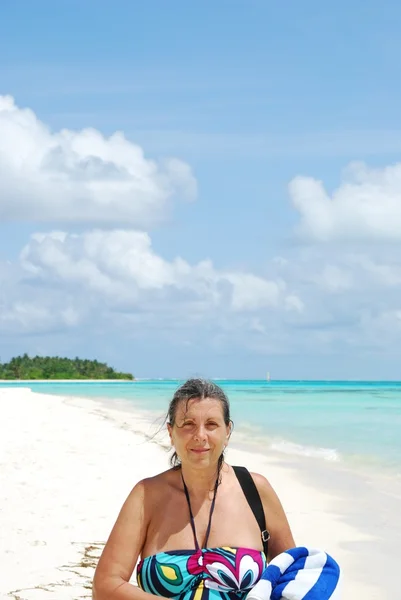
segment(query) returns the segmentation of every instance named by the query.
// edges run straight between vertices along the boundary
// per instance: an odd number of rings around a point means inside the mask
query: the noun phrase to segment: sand
[[[91,597],[91,583],[96,562],[126,496],[137,480],[167,469],[168,455],[160,437],[148,439],[154,429],[142,415],[110,408],[91,399],[75,399],[32,393],[28,387],[0,389],[0,511],[2,523],[0,531],[0,598],[19,600],[72,600]],[[319,485],[318,479],[308,477],[310,469],[307,462],[297,463],[285,457],[259,455],[230,447],[227,459],[232,464],[241,464],[266,476],[278,493],[286,511],[297,543],[323,548],[339,562],[343,570],[343,600],[378,600],[397,597],[393,581],[390,588],[383,585],[382,571],[376,578],[372,572],[372,563],[377,535],[346,510],[346,490]]]

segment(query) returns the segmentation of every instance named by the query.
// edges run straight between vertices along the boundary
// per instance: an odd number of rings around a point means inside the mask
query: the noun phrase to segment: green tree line
[[[54,380],[61,379],[113,379],[134,380],[133,374],[118,372],[106,364],[97,361],[77,358],[72,359],[59,357],[40,356],[30,357],[26,354],[12,358],[8,363],[0,364],[0,379],[4,379],[8,380],[15,379],[19,380],[44,379]]]

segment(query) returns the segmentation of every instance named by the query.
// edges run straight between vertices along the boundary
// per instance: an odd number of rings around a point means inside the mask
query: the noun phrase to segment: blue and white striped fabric
[[[322,550],[303,547],[296,547],[280,554],[271,561],[264,571],[261,578],[247,596],[247,600],[340,600],[340,587],[341,571],[339,566],[333,558]]]

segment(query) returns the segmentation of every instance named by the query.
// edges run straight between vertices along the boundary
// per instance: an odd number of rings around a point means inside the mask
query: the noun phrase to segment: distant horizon
[[[124,379],[30,379],[32,380],[24,379],[0,379],[0,383],[58,383],[99,383],[97,384],[108,383],[118,385],[128,384],[132,385],[139,382],[155,382],[159,381],[172,382],[178,382],[185,381],[192,377],[153,377],[147,378],[135,377],[134,380]],[[218,382],[250,382],[265,383],[266,385],[278,383],[320,383],[324,384],[335,383],[348,383],[359,384],[382,383],[397,383],[401,384],[401,379],[310,379],[272,379],[268,381],[264,379],[250,378],[223,378],[205,377],[202,379]]]

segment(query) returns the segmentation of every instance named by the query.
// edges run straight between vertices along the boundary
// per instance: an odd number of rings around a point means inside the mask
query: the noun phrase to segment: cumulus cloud
[[[314,352],[319,347],[319,353],[374,350],[397,345],[401,336],[399,290],[401,279],[401,260],[391,256],[390,248],[381,246],[381,256],[374,259],[362,253],[340,252],[333,247],[294,249],[287,252],[285,260],[271,260],[266,266],[266,276],[260,276],[246,271],[217,269],[210,259],[192,264],[180,257],[168,260],[157,254],[147,233],[133,230],[93,230],[77,234],[60,231],[33,234],[21,252],[19,263],[0,269],[4,285],[0,287],[0,332],[25,334],[70,330],[75,335],[85,330],[113,332],[118,338],[148,341],[157,338],[168,344],[200,343],[209,344],[218,351],[236,346],[261,354],[277,354]]]
[[[30,110],[17,108],[12,98],[0,96],[0,218],[55,222],[60,229],[33,234],[21,252],[18,264],[0,263],[0,332],[13,335],[91,328],[118,331],[122,340],[128,330],[145,341],[151,334],[158,340],[164,336],[168,344],[180,336],[181,342],[197,344],[201,335],[206,345],[215,344],[215,348],[248,348],[259,353],[293,353],[341,351],[345,348],[385,347],[385,343],[398,344],[401,336],[399,290],[401,283],[401,262],[386,244],[373,253],[371,240],[401,240],[401,164],[375,170],[356,163],[349,168],[337,190],[329,194],[322,182],[300,176],[290,183],[290,196],[300,216],[299,232],[315,244],[293,247],[270,261],[264,275],[232,269],[217,269],[211,259],[192,264],[180,256],[168,261],[155,251],[146,228],[161,219],[175,196],[195,197],[197,184],[188,165],[174,158],[159,163],[146,159],[141,149],[117,133],[108,138],[94,130],[51,132]],[[322,244],[344,239],[354,244]],[[69,232],[69,223],[82,224]]]
[[[285,290],[284,284],[280,282],[266,280],[251,274],[232,273],[222,276],[232,285],[232,307],[236,310],[256,310],[268,306],[276,306],[278,305]]]
[[[0,219],[5,220],[22,220],[95,223],[105,226],[120,224],[127,226],[146,227],[161,221],[170,200],[175,196],[194,198],[196,194],[196,182],[189,165],[173,157],[158,163],[145,157],[142,148],[127,140],[122,133],[118,132],[107,138],[94,128],[80,131],[63,130],[53,133],[31,110],[18,108],[11,96],[0,96]]]
[[[287,290],[286,284],[280,280],[270,280],[248,273],[216,270],[211,261],[207,260],[191,265],[180,257],[168,262],[154,252],[149,234],[141,231],[114,230],[110,231],[93,230],[79,234],[71,234],[59,231],[33,234],[29,242],[21,252],[21,264],[27,273],[33,278],[59,285],[74,285],[91,293],[102,295],[118,305],[122,303],[134,305],[156,297],[164,301],[169,293],[180,292],[175,297],[178,302],[193,302],[197,307],[201,301],[203,310],[212,306],[224,306],[235,312],[252,311],[271,308],[301,311],[303,307],[302,301]]]
[[[386,260],[381,260],[362,254],[348,256],[348,263],[356,270],[362,273],[366,279],[370,280],[371,283],[381,287],[397,287],[401,285],[401,264],[399,256],[388,256]]]
[[[331,195],[326,191],[323,182],[309,177],[297,177],[290,182],[289,187],[290,197],[293,205],[300,215],[299,232],[304,237],[321,242],[344,240],[401,241],[401,163],[381,168],[371,169],[362,163],[354,163],[345,171],[343,180],[339,186]]]
[[[56,306],[48,300],[47,303],[42,300],[39,302],[32,302],[20,299],[8,306],[4,306],[0,307],[0,332],[5,333],[19,333],[23,334],[40,333],[63,329],[69,329],[78,325],[80,321],[80,315],[77,309],[70,306],[64,307]]]
[[[298,246],[287,251],[285,261],[270,260],[268,268],[274,278],[283,278],[292,289],[296,290],[303,303],[303,310],[297,314],[294,310],[286,316],[285,324],[281,323],[281,331],[284,340],[286,333],[291,332],[291,338],[296,348],[301,338],[306,348],[319,348],[319,352],[346,352],[351,347],[363,352],[383,349],[388,342],[388,350],[401,340],[401,329],[398,322],[400,310],[401,258],[390,244],[375,245],[371,244],[341,247],[337,244],[329,244],[323,247],[319,245]]]
[[[352,270],[343,266],[339,266],[334,264],[326,264],[316,276],[316,284],[328,292],[337,293],[345,292],[351,289],[354,284]]]

